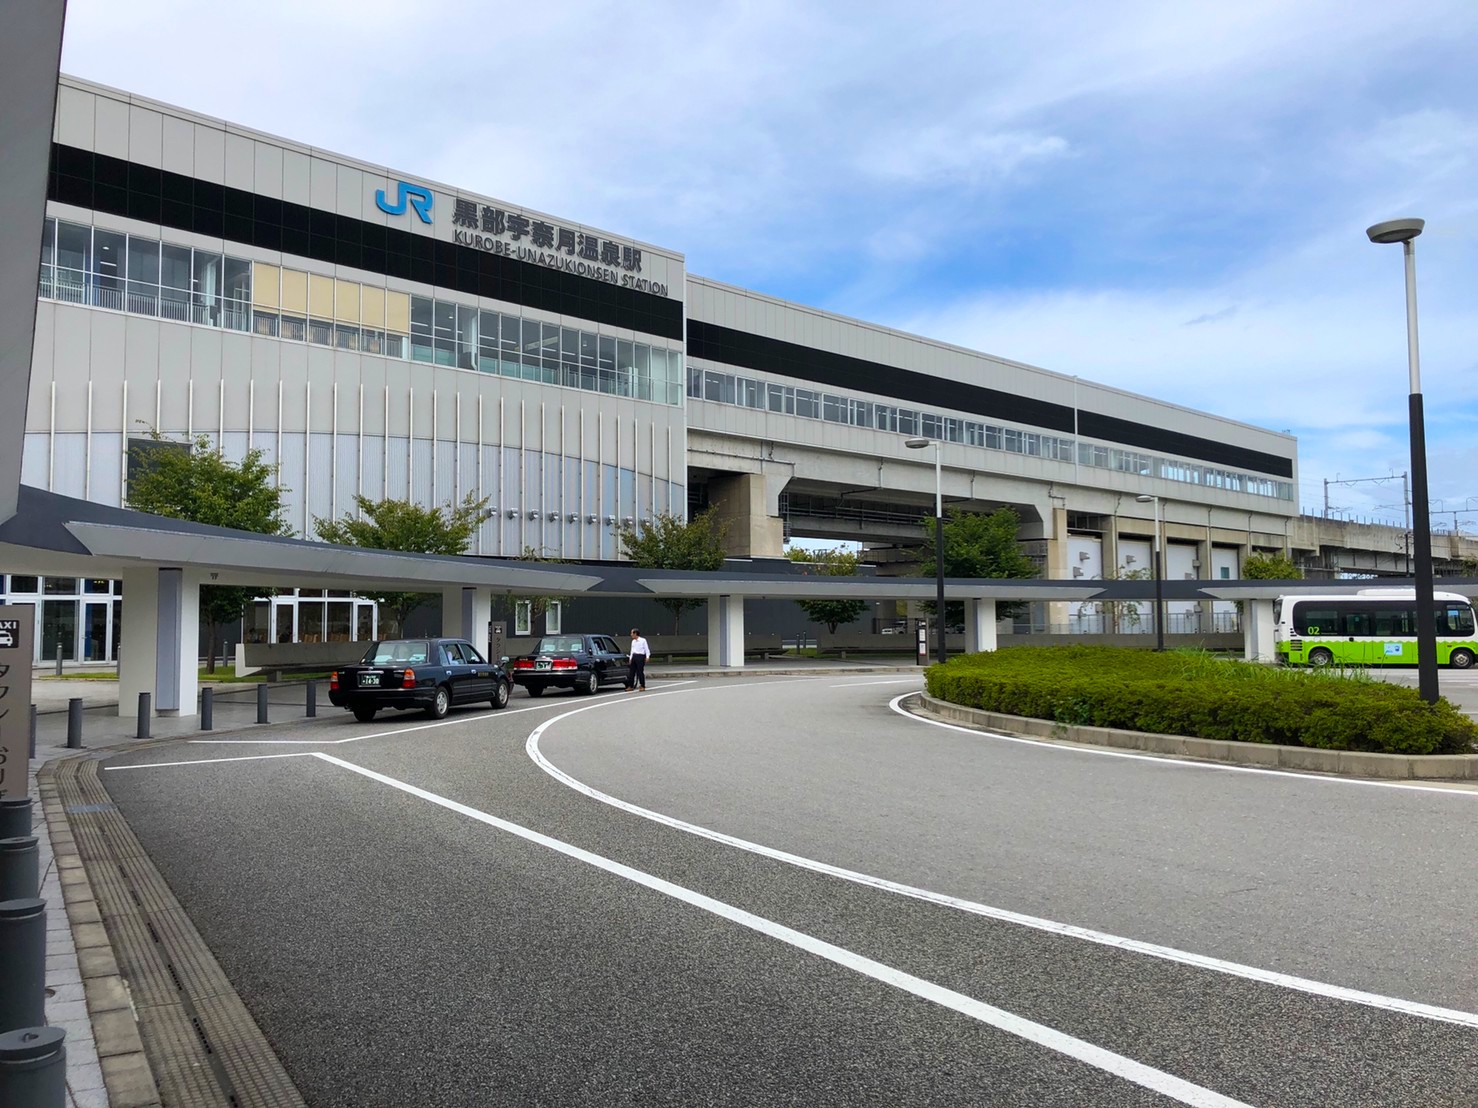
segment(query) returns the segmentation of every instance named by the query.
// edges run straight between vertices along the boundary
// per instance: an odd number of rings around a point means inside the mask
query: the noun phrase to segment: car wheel
[[[592,672],[586,675],[577,682],[576,689],[577,693],[585,695],[593,695],[597,692],[599,685],[599,681],[596,674]]]
[[[1462,669],[1472,668],[1475,661],[1475,656],[1473,652],[1467,649],[1455,649],[1450,656],[1450,664],[1453,668]]]
[[[374,706],[362,705],[355,705],[352,710],[356,719],[361,722],[370,722],[375,718],[377,710]]]
[[[434,698],[431,704],[427,706],[426,713],[430,718],[437,719],[444,718],[448,712],[451,700],[449,690],[444,686],[438,686],[435,691]]]
[[[492,708],[499,710],[505,708],[509,702],[511,694],[509,685],[503,681],[498,681],[495,686],[495,690],[491,700]]]
[[[1333,664],[1334,659],[1331,651],[1324,648],[1316,648],[1308,653],[1307,659],[1309,664],[1317,668],[1326,668]]]
[[[527,685],[528,696],[535,697],[541,696],[544,690],[543,686],[537,685]]]

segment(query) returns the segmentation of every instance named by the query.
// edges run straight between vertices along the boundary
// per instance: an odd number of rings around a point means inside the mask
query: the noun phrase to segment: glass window
[[[649,400],[653,398],[652,385],[651,350],[649,346],[639,343],[634,345],[634,378],[635,384],[634,395],[640,399]]]
[[[17,575],[10,578],[10,592],[15,593],[37,593],[39,589],[39,577]]]
[[[457,349],[456,333],[457,321],[457,305],[437,300],[433,302],[433,338],[434,362],[439,365],[455,365]]]
[[[93,242],[93,297],[92,302],[100,307],[121,310],[125,309],[124,292],[124,279],[126,271],[125,245],[126,235],[95,228]]]
[[[763,408],[765,403],[765,383],[751,379],[745,378],[742,381],[742,402],[745,407],[753,409]]]
[[[518,378],[521,374],[521,344],[522,322],[518,316],[503,314],[501,318],[501,335],[500,339],[501,359],[501,374]]]
[[[796,388],[795,393],[795,415],[802,417],[816,419],[820,418],[820,395],[814,391]]]
[[[848,418],[846,398],[825,393],[822,400],[822,407],[823,419],[829,422],[846,423]]]
[[[579,367],[580,347],[580,332],[573,328],[561,328],[559,350],[561,366],[561,385],[573,388],[580,388],[580,371]]]
[[[333,345],[333,333],[334,325],[329,320],[309,319],[308,324],[308,341],[315,344],[329,346]]]
[[[150,316],[158,314],[160,254],[160,245],[157,241],[129,235],[127,264],[128,280],[128,292],[127,311]]]
[[[559,369],[560,359],[559,345],[560,341],[560,329],[556,324],[544,323],[540,325],[540,346],[539,350],[541,370],[541,380],[548,384],[558,384],[560,380],[560,373]]]
[[[339,349],[351,351],[359,350],[361,335],[359,328],[343,324],[335,324],[335,340],[334,345]]]
[[[937,414],[924,413],[921,420],[922,436],[931,439],[941,439],[943,430],[941,416]]]
[[[598,343],[597,336],[593,333],[581,331],[579,337],[580,388],[589,391],[596,391],[598,387],[598,357],[597,353]]]
[[[196,250],[193,256],[193,321],[199,323],[218,324],[219,319],[224,259],[222,255]]]
[[[496,374],[499,370],[499,313],[482,310],[479,314],[478,331],[478,341],[479,369],[483,372]]]
[[[305,341],[307,336],[307,322],[305,318],[283,314],[279,319],[280,337],[297,341]]]
[[[772,412],[795,415],[795,399],[793,387],[780,385],[771,383],[768,387],[769,410]]]
[[[459,304],[456,308],[457,316],[457,365],[464,369],[476,369],[478,355],[478,309]]]
[[[164,243],[161,248],[161,257],[159,270],[160,296],[159,314],[164,318],[184,322],[190,319],[190,294],[192,286],[192,253],[190,248]]]
[[[871,402],[851,398],[849,402],[849,421],[853,426],[868,427],[873,426],[873,406]]]
[[[614,337],[598,336],[599,391],[603,393],[614,393],[616,389],[616,341]]]
[[[54,265],[56,230],[57,221],[53,218],[47,218],[45,221],[42,246],[42,254],[41,261],[43,265]]]
[[[91,227],[63,221],[58,223],[56,257],[55,265],[82,273],[90,268]]]
[[[271,312],[253,311],[252,333],[267,337],[276,337],[279,333],[279,316],[275,313]]]
[[[898,433],[913,436],[918,436],[918,413],[912,410],[899,408],[898,413]]]
[[[968,444],[975,446],[985,446],[985,426],[977,422],[965,421],[965,437]]]
[[[432,342],[433,300],[423,297],[411,296],[410,326],[411,358],[418,361],[428,362],[432,360]]]
[[[44,592],[48,595],[74,595],[78,593],[78,579],[69,577],[46,577],[44,583]]]

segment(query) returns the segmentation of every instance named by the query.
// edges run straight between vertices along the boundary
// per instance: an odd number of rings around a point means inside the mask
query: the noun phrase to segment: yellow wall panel
[[[331,320],[334,316],[334,279],[314,274],[309,274],[309,314],[317,319]]]
[[[307,273],[283,268],[281,278],[281,306],[283,311],[303,315],[307,315],[308,300]]]
[[[279,267],[258,262],[253,262],[252,288],[253,292],[253,304],[258,307],[276,309],[279,305]]]
[[[357,283],[340,280],[335,280],[335,318],[342,321],[356,323],[360,322],[360,304],[361,286]]]
[[[377,329],[384,329],[386,316],[386,293],[384,289],[371,286],[363,286],[361,291],[362,301],[362,322],[367,327]]]
[[[386,330],[402,333],[409,333],[409,294],[386,290]]]

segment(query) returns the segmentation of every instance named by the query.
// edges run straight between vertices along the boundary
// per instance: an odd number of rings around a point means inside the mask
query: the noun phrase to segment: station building
[[[474,555],[619,561],[619,524],[713,505],[728,522],[735,556],[780,557],[787,539],[855,539],[889,561],[889,547],[916,543],[936,497],[935,452],[904,447],[915,436],[939,443],[939,487],[948,505],[983,511],[1010,505],[1022,519],[1021,538],[1048,578],[1090,580],[1148,569],[1158,528],[1169,578],[1236,578],[1248,550],[1286,550],[1297,479],[1296,443],[1290,436],[692,276],[680,252],[506,201],[318,149],[66,76],[58,90],[21,483],[107,505],[126,505],[130,459],[154,429],[176,441],[203,436],[234,458],[256,448],[277,468],[292,527],[311,538],[313,520],[351,512],[356,495],[443,504],[474,494],[497,506],[472,545]],[[108,661],[116,655],[118,583],[29,574],[0,574],[5,597],[36,604],[38,656]],[[374,607],[348,593],[299,592],[264,602],[246,632],[269,639],[372,637]],[[1060,603],[1053,618],[1089,621],[1093,611]],[[1191,603],[1181,618],[1215,618]]]

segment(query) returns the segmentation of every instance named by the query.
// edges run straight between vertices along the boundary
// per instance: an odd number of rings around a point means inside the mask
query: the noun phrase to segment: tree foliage
[[[460,504],[450,502],[442,507],[423,506],[404,499],[372,500],[360,494],[353,499],[358,513],[347,513],[339,519],[314,518],[314,531],[319,539],[336,544],[391,551],[454,555],[465,553],[478,527],[493,514],[487,497],[479,498],[470,492]],[[432,595],[423,592],[363,593],[374,599],[391,618],[395,635],[402,633],[409,614]]]
[[[944,573],[945,577],[1028,579],[1038,577],[1039,571],[1035,563],[1021,551],[1017,538],[1020,517],[1011,508],[1003,507],[991,513],[970,512],[953,508],[947,509],[944,527]],[[917,574],[932,578],[936,573],[934,520],[930,519],[922,525],[927,544],[920,549]],[[946,623],[964,622],[963,605],[956,602],[946,603]],[[1004,603],[997,606],[998,616],[1012,616],[1021,605]],[[935,606],[932,601],[922,605],[927,612],[934,613]]]
[[[621,547],[634,566],[642,568],[713,571],[722,567],[726,555],[724,545],[728,527],[727,521],[717,520],[715,508],[709,508],[689,521],[679,515],[660,513],[652,519],[618,527],[617,536]],[[682,612],[703,606],[705,600],[689,598],[663,598],[658,602],[673,614],[675,634]]]
[[[276,467],[265,462],[262,450],[250,449],[240,463],[230,461],[203,435],[189,441],[171,440],[156,430],[148,431],[154,448],[134,448],[126,506],[141,512],[261,534],[287,536],[292,530],[283,515],[283,489],[275,482]],[[221,626],[241,620],[245,607],[261,589],[203,585],[200,596],[201,615],[208,628],[207,672],[214,672]]]
[[[842,550],[811,550],[794,546],[786,553],[789,560],[812,567],[805,572],[831,576],[856,576],[860,560],[858,553]],[[811,621],[826,625],[830,633],[835,633],[839,625],[855,622],[868,610],[867,602],[859,599],[821,599],[796,601]]]
[[[1243,560],[1242,575],[1244,579],[1279,580],[1303,579],[1303,573],[1287,555],[1279,553],[1251,553]]]

